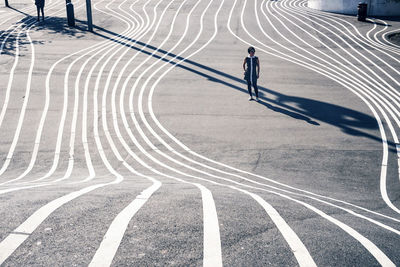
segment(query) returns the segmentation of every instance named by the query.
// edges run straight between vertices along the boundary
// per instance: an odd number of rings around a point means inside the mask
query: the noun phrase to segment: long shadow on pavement
[[[357,111],[328,103],[305,98],[285,95],[267,88],[259,86],[261,100],[259,103],[272,110],[299,120],[303,120],[313,126],[321,125],[316,120],[338,127],[346,134],[368,138],[378,142],[382,142],[381,138],[362,131],[362,129],[370,130],[379,129],[376,120],[370,116]],[[95,25],[93,34],[119,44],[141,52],[142,53],[164,61],[214,82],[222,84],[231,88],[247,94],[247,82],[237,77],[194,61],[182,57],[170,52],[140,41],[119,34]],[[48,29],[52,33],[58,33],[70,35],[79,38],[88,33],[84,29],[85,21],[76,20],[79,26],[76,28],[68,28],[66,25],[66,18],[61,18],[49,17],[44,24],[39,25],[40,29]],[[396,153],[396,146],[393,142],[387,141],[391,151]],[[157,54],[153,54],[154,50],[170,58],[163,57]],[[244,85],[241,87],[232,83],[233,82]],[[184,60],[182,63],[176,64],[179,60]],[[273,97],[266,97],[266,93],[272,96]],[[202,71],[207,71],[212,74],[208,74]],[[27,22],[22,20],[21,23]],[[120,37],[120,40],[115,39]],[[192,68],[197,67],[198,69]]]
[[[310,99],[292,96],[288,96],[264,87],[259,86],[260,93],[260,104],[276,112],[282,113],[295,119],[302,120],[314,126],[318,126],[320,124],[313,120],[318,120],[340,128],[344,133],[355,136],[365,137],[381,143],[381,138],[362,131],[360,129],[378,129],[377,121],[373,117],[354,110],[342,107],[328,103]],[[93,26],[97,30],[94,34],[101,37],[142,52],[142,53],[171,64],[175,65],[177,60],[184,60],[184,62],[177,64],[176,67],[189,71],[207,79],[210,81],[222,84],[231,88],[247,94],[247,82],[239,78],[229,74],[183,57],[137,40],[124,36],[120,36],[116,33],[98,26]],[[397,153],[395,143],[388,141],[391,152]],[[155,54],[149,51],[156,51],[167,56],[174,58],[173,60]],[[186,65],[194,66],[217,75],[211,75]],[[242,84],[244,88],[238,86],[230,82],[220,79],[225,77],[233,82]],[[125,42],[111,38],[104,34],[109,34],[127,41]],[[270,98],[266,97],[266,93],[271,94],[275,98]]]
[[[52,34],[61,34],[73,37],[74,38],[81,38],[88,33],[84,30],[85,26],[84,23],[77,22],[76,27],[68,27],[67,23],[65,18],[59,17],[46,17],[45,21],[36,22],[36,17],[12,7],[8,9],[26,16],[14,24],[20,29],[18,30],[13,30],[16,28],[12,28],[7,30],[0,30],[0,42],[1,54],[11,55],[14,56],[16,49],[16,42],[18,38],[18,43],[19,49],[22,51],[26,50],[30,43],[27,37],[26,31],[21,29],[29,29],[32,31],[47,30],[47,33]],[[32,40],[32,44],[36,45],[40,44],[45,45],[45,41]],[[1,47],[1,45],[4,40],[4,43]]]

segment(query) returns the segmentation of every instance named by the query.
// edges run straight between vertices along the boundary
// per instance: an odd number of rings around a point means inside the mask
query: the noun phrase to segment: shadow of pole
[[[299,97],[289,96],[280,93],[264,87],[258,86],[261,93],[260,99],[263,99],[259,103],[272,110],[286,115],[296,119],[303,120],[311,125],[318,126],[320,124],[312,119],[321,121],[339,128],[345,133],[350,135],[363,137],[382,143],[381,138],[365,132],[360,129],[369,129],[373,130],[378,128],[375,118],[357,111],[328,103]],[[194,61],[182,57],[170,52],[131,38],[124,36],[120,36],[116,33],[98,26],[94,25],[94,28],[99,31],[92,32],[96,35],[128,47],[163,61],[212,81],[229,87],[244,93],[248,95],[248,90],[241,87],[231,82],[240,83],[247,89],[247,82],[239,78],[229,74]],[[397,153],[395,142],[388,141],[389,150],[394,153]],[[153,53],[149,51],[156,51],[169,57],[173,58],[172,60]],[[210,75],[187,65],[193,66],[212,73],[216,75]],[[122,42],[108,36],[103,33],[126,40],[128,42]],[[273,95],[275,99],[265,97],[264,92]],[[222,77],[232,81],[230,82],[221,79]],[[181,63],[175,61],[185,60]],[[295,105],[288,105],[292,103]]]
[[[321,125],[316,120],[338,127],[345,133],[355,136],[365,137],[375,141],[382,142],[381,138],[362,131],[360,129],[379,129],[376,120],[372,117],[357,111],[324,102],[298,97],[285,95],[267,88],[259,86],[260,94],[260,104],[272,110],[299,120],[303,120],[311,125],[316,126]],[[237,77],[194,61],[182,57],[170,52],[140,41],[116,33],[96,25],[92,25],[95,30],[92,34],[130,48],[195,74],[210,81],[218,83],[241,92],[247,94],[247,82]],[[65,31],[65,26],[66,18],[49,18],[43,27],[58,33],[74,35],[78,32],[82,33],[86,31],[82,28],[77,27],[73,30]],[[387,141],[391,151],[396,152],[396,146],[393,142]],[[81,20],[75,20],[85,26],[86,22]],[[33,17],[25,13],[12,8],[28,17]],[[266,97],[265,93],[270,94],[273,98]],[[154,53],[154,51],[164,55],[164,57]],[[117,40],[116,38],[121,39],[125,41]],[[212,74],[211,75],[205,72],[206,71]],[[176,62],[183,60],[181,63]],[[244,85],[241,87],[237,84]]]

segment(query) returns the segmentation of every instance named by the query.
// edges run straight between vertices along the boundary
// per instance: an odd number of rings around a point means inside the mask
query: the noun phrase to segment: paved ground
[[[84,1],[74,1],[77,28],[66,27],[64,2],[47,1],[45,22],[35,22],[35,10],[30,1],[10,1],[12,9],[0,8],[1,55],[0,60],[0,260],[1,266],[154,266],[176,265],[233,266],[353,266],[400,266],[400,179],[398,140],[400,121],[400,47],[388,40],[388,34],[400,29],[400,21],[375,19],[359,22],[353,17],[308,10],[305,0],[256,1],[240,0],[169,0],[93,1],[94,33],[86,31]],[[261,64],[260,101],[249,101],[242,66],[249,45],[254,45]]]
[[[390,42],[394,43],[395,45],[399,45],[400,43],[400,33],[395,33],[389,36],[389,38]]]

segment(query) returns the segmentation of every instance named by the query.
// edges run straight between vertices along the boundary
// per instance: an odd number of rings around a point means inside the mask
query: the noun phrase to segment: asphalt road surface
[[[200,266],[400,266],[400,45],[390,42],[388,36],[400,30],[400,21],[375,19],[359,22],[355,17],[321,12],[307,8],[307,0],[93,0],[94,32],[87,32],[85,1],[74,0],[76,28],[66,26],[64,1],[46,0],[45,21],[36,22],[36,7],[28,0],[9,0],[11,8],[0,7],[0,266]],[[260,60],[259,101],[248,101],[247,85],[243,78],[242,63],[251,44]]]

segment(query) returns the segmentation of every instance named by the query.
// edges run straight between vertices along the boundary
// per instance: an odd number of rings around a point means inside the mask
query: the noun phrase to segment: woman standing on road
[[[256,101],[258,101],[258,93],[257,80],[259,77],[260,67],[260,63],[258,57],[254,56],[255,52],[255,48],[253,47],[249,47],[248,50],[249,56],[247,56],[244,60],[243,64],[243,68],[245,72],[245,77],[243,78],[247,81],[249,96],[250,94],[249,101],[253,100],[251,88],[252,85],[254,88],[255,93],[256,97]]]
[[[42,19],[44,22],[44,12],[45,0],[35,0],[35,4],[37,7],[37,21],[41,20],[40,19],[40,10],[42,14]]]

